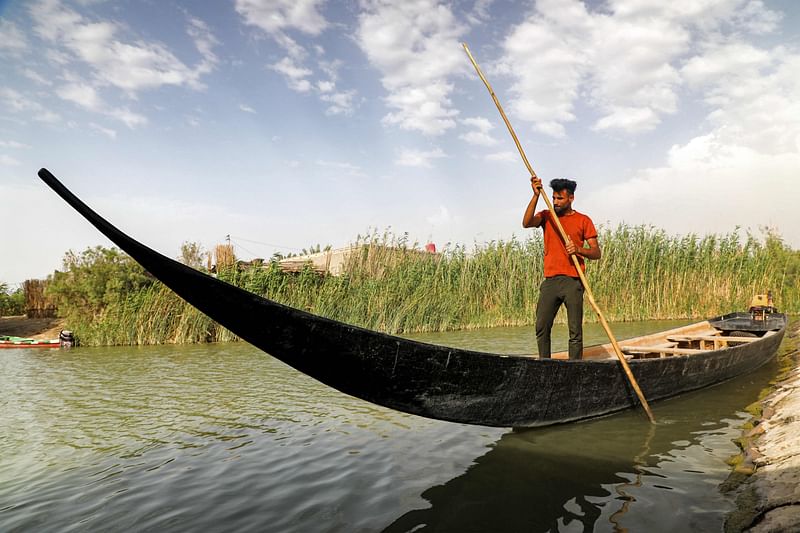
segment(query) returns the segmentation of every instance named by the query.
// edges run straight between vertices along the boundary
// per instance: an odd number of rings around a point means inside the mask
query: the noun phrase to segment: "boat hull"
[[[60,348],[60,341],[56,340],[40,341],[23,341],[19,342],[11,341],[6,341],[0,340],[0,349],[11,349],[34,348]]]
[[[127,236],[84,204],[44,168],[39,173],[41,179],[107,237],[186,301],[247,341],[298,370],[342,392],[395,410],[441,420],[497,427],[534,427],[600,416],[636,406],[638,401],[618,361],[609,359],[577,361],[501,355],[428,344],[381,333],[321,317],[268,300],[190,268],[160,254]],[[773,357],[782,339],[786,321],[780,331],[750,343],[687,357],[668,357],[630,361],[630,367],[649,402],[718,383],[754,370]]]

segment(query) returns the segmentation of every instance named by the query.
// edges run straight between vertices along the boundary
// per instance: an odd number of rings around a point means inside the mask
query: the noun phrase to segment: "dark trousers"
[[[556,315],[563,302],[567,311],[569,335],[569,359],[580,359],[582,355],[583,341],[582,333],[583,301],[584,290],[580,279],[560,275],[544,279],[540,287],[540,293],[536,313],[536,336],[540,358],[551,358],[551,330]]]

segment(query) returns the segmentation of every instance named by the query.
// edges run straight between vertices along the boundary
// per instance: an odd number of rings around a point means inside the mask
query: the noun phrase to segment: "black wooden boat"
[[[533,427],[597,417],[638,405],[637,398],[609,344],[585,348],[583,360],[567,361],[565,353],[554,354],[553,359],[485,353],[418,342],[361,328],[321,317],[268,300],[202,273],[158,253],[127,236],[88,207],[57,180],[48,170],[40,169],[39,177],[101,232],[157,278],[192,305],[245,340],[300,371],[344,393],[403,412],[441,420],[498,427]],[[771,314],[770,320],[754,325],[747,314],[731,314],[657,334],[621,342],[631,369],[649,402],[715,384],[756,369],[774,356],[785,332],[786,316]]]

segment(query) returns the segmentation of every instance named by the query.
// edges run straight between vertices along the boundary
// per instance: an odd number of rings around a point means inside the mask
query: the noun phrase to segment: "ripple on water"
[[[738,410],[754,399],[770,372],[655,406],[659,424],[649,436],[640,413],[631,412],[588,423],[518,432],[437,422],[399,413],[350,398],[301,375],[244,343],[218,346],[82,349],[56,354],[36,354],[8,349],[0,368],[0,530],[77,531],[97,530],[376,531],[409,531],[427,524],[440,530],[504,530],[591,527],[606,531],[614,523],[642,530],[718,529],[723,515],[733,504],[715,489],[727,474],[724,459],[736,450],[730,440],[746,415]]]

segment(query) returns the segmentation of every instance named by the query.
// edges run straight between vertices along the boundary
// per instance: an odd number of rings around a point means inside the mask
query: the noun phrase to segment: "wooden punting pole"
[[[587,280],[575,254],[571,257],[591,305],[597,314],[603,327],[606,332],[623,369],[628,379],[635,391],[651,423],[655,423],[655,419],[647,401],[636,380],[609,325],[594,298]],[[466,43],[461,43],[481,80],[483,81],[508,129],[526,167],[532,178],[537,176],[526,156],[517,136],[514,131],[494,91],[472,55]],[[552,219],[556,222],[557,229],[566,244],[568,237],[554,209],[551,201],[547,194],[540,194],[545,200],[548,208],[553,215]]]

